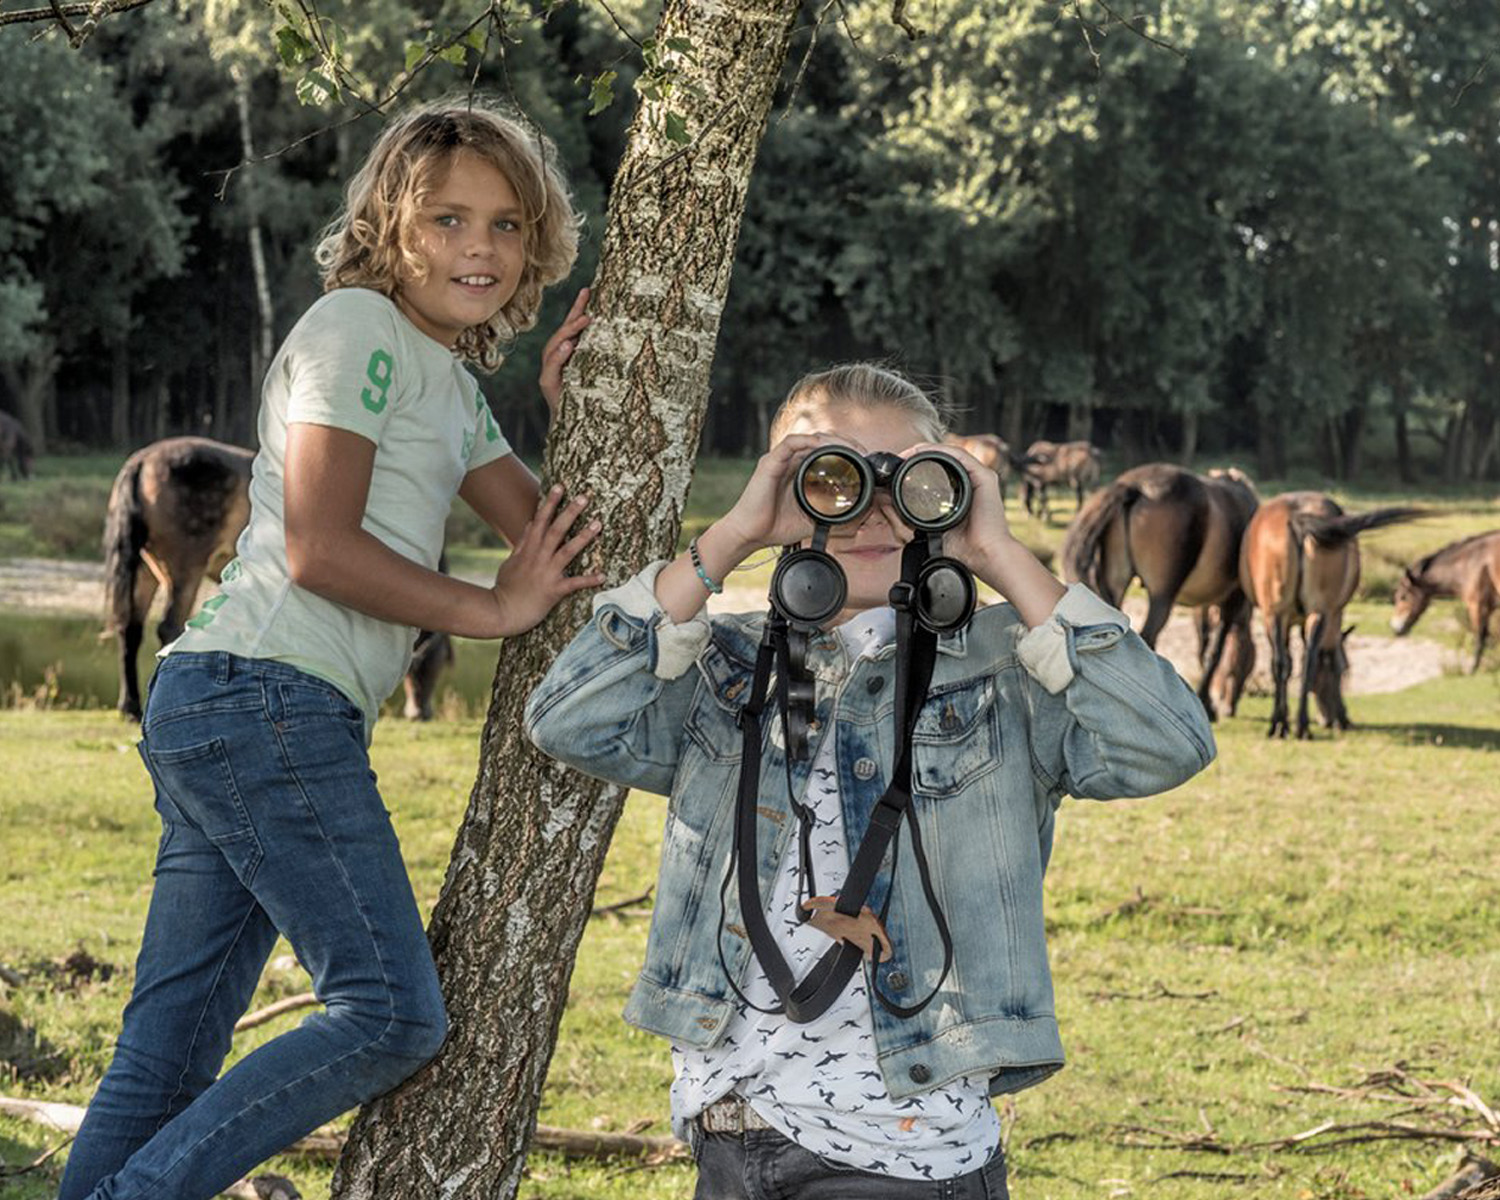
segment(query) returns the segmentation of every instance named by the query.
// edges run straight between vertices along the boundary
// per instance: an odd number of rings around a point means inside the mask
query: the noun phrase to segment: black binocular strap
[[[741,773],[737,798],[733,858],[742,918],[754,953],[780,1004],[766,1009],[752,1003],[739,988],[724,958],[721,933],[717,950],[732,990],[745,1005],[762,1013],[784,1013],[793,1023],[807,1023],[822,1015],[842,993],[863,959],[864,949],[841,939],[820,957],[799,984],[777,945],[764,912],[759,886],[756,829],[760,774],[760,720],[768,693],[770,669],[778,657],[778,634],[769,621],[758,655],[750,696],[739,716],[742,739]],[[875,807],[835,906],[837,912],[858,918],[889,846],[898,834],[903,813],[912,829],[913,847],[925,896],[944,947],[944,968],[930,994],[910,1007],[895,1003],[874,984],[875,996],[887,1010],[900,1017],[911,1017],[930,1004],[945,980],[952,963],[952,937],[935,895],[916,817],[910,801],[913,730],[935,666],[937,636],[916,626],[909,607],[897,607],[896,759],[891,781]],[[793,799],[801,827],[805,871],[810,871],[808,843],[811,813]],[[893,855],[891,885],[879,917],[883,926],[894,892],[895,859]],[[719,892],[723,912],[729,877],[727,871]]]

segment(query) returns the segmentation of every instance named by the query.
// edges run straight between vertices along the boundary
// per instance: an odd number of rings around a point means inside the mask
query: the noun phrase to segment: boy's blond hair
[[[466,98],[433,102],[410,110],[388,125],[347,187],[344,209],[325,231],[315,252],[325,291],[346,287],[367,287],[394,298],[403,281],[424,279],[428,266],[415,246],[414,219],[426,197],[437,187],[458,151],[471,152],[501,172],[515,190],[523,209],[524,264],[516,292],[490,321],[463,330],[455,346],[458,353],[487,372],[497,369],[514,337],[537,322],[543,288],[567,277],[577,253],[579,223],[551,140],[487,103]]]
[[[770,442],[773,447],[784,437],[792,424],[805,413],[822,409],[836,410],[845,408],[888,407],[900,411],[909,417],[915,429],[929,442],[942,442],[949,424],[937,402],[914,381],[897,371],[873,362],[844,363],[805,375],[794,384],[773,418],[770,429]]]

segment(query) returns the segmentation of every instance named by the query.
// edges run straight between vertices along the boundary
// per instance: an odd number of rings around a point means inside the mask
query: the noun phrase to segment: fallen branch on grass
[[[647,908],[639,911],[633,911],[637,905],[641,905],[650,900],[654,886],[649,887],[640,895],[605,906],[599,906],[591,908],[591,916],[613,915],[618,916],[629,916],[650,915],[651,909]]]
[[[1164,999],[1173,1000],[1203,1000],[1215,997],[1218,993],[1214,990],[1186,993],[1172,991],[1158,981],[1154,983],[1151,990],[1143,993],[1108,992],[1089,992],[1090,999],[1101,1000],[1124,1000],[1147,1001]]]
[[[17,1177],[38,1170],[75,1139],[70,1135],[55,1146],[45,1151],[27,1165],[15,1168],[0,1166],[0,1180]]]
[[[1500,1166],[1488,1160],[1472,1154],[1466,1154],[1452,1175],[1431,1191],[1423,1195],[1419,1200],[1483,1200],[1485,1193],[1479,1189],[1495,1184],[1494,1190],[1489,1192],[1489,1196],[1500,1196]]]
[[[622,1156],[647,1158],[658,1164],[688,1158],[689,1151],[685,1144],[672,1137],[574,1130],[538,1125],[531,1141],[531,1149],[559,1154],[566,1158],[607,1159]],[[86,1110],[79,1106],[0,1096],[0,1115],[11,1116],[68,1133],[77,1133]],[[347,1136],[341,1131],[318,1131],[289,1146],[283,1153],[321,1158],[338,1158]]]
[[[300,993],[275,1002],[242,1017],[234,1026],[234,1032],[238,1033],[260,1026],[286,1013],[317,1005],[321,1003],[314,993]]]

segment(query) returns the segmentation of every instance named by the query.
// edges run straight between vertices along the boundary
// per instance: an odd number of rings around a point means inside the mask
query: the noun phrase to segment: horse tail
[[[106,633],[121,633],[134,620],[143,618],[144,614],[134,614],[136,575],[140,568],[142,551],[149,537],[140,490],[141,458],[134,457],[125,464],[117,476],[110,494],[103,538],[106,587]]]
[[[1062,551],[1065,577],[1074,581],[1081,581],[1097,592],[1101,590],[1099,584],[1100,557],[1104,535],[1115,519],[1127,510],[1140,496],[1139,486],[1133,484],[1115,482],[1086,501],[1067,531]]]
[[[1300,540],[1309,536],[1322,547],[1336,547],[1347,543],[1363,532],[1424,516],[1426,510],[1410,506],[1393,506],[1359,514],[1343,514],[1335,516],[1323,516],[1305,513],[1293,513],[1289,521],[1292,533]]]

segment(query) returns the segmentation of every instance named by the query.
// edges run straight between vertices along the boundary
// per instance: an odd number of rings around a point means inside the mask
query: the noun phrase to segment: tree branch
[[[81,45],[103,16],[126,12],[154,2],[154,0],[95,0],[91,3],[51,4],[47,7],[18,10],[0,13],[0,26],[22,23],[35,23],[45,21],[58,21],[67,29],[66,17],[82,17],[87,19],[77,32],[69,34],[70,42],[77,36],[80,40],[73,45]]]

